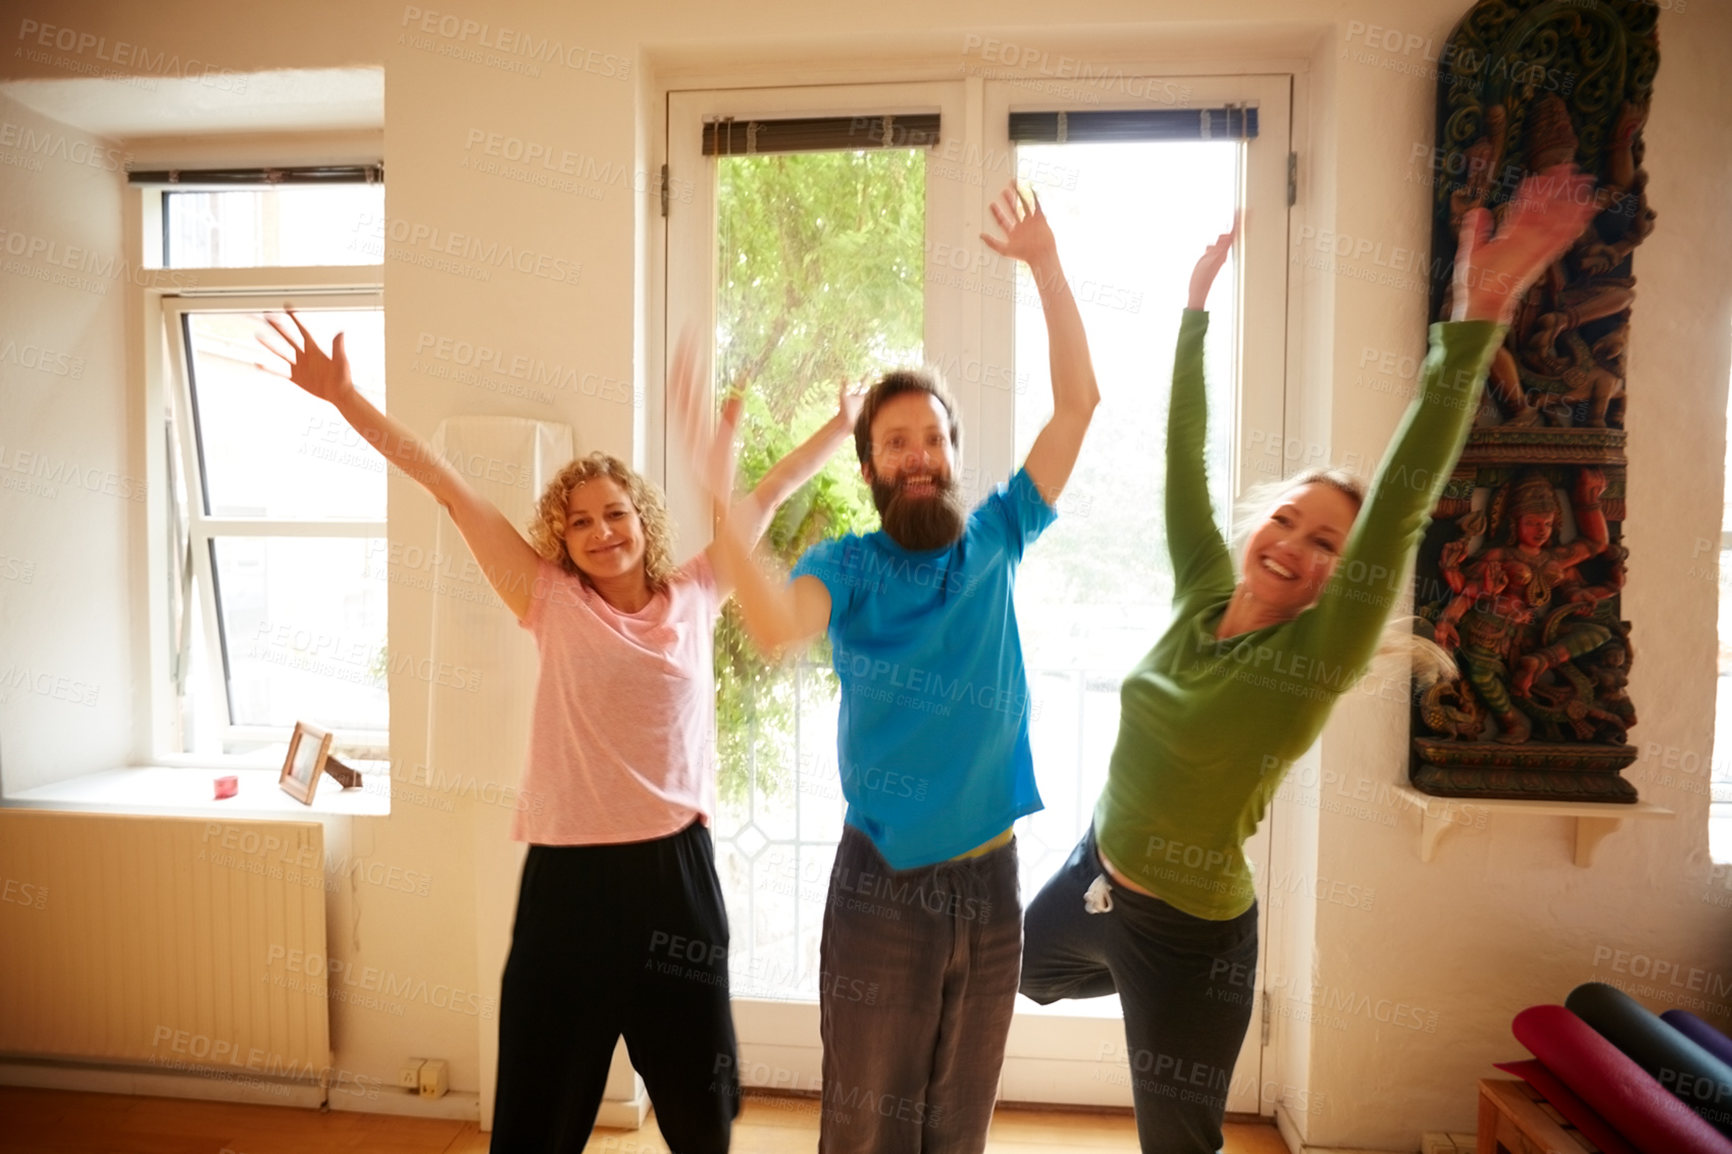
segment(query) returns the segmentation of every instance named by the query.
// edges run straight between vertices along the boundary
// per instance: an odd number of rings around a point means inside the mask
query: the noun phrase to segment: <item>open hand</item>
[[[1454,320],[1490,319],[1509,324],[1526,290],[1581,237],[1598,209],[1591,178],[1565,163],[1526,178],[1505,207],[1501,225],[1494,238],[1492,214],[1481,206],[1463,215],[1456,259],[1452,296]]]
[[[729,392],[712,432],[706,411],[708,371],[707,361],[701,356],[693,333],[688,329],[679,339],[668,375],[667,390],[670,411],[687,453],[706,491],[719,509],[725,509],[733,496],[734,474],[734,439],[744,399],[743,391],[737,388]]]
[[[1000,255],[1023,261],[1034,268],[1057,258],[1056,243],[1036,194],[1031,194],[1032,200],[1025,198],[1013,180],[989,207],[995,222],[1004,235],[999,237],[983,232],[979,237],[991,249]]]
[[[288,379],[313,396],[335,404],[355,389],[344,347],[344,334],[340,332],[334,336],[329,356],[322,350],[292,309],[285,306],[285,313],[298,332],[299,340],[274,316],[266,315],[264,319],[286,343],[290,351],[285,353],[260,332],[258,339],[261,345],[281,361],[283,365],[255,362],[255,368]]]
[[[869,388],[868,383],[863,379],[857,382],[843,381],[839,386],[836,418],[844,428],[851,430],[855,427]]]
[[[1576,509],[1596,507],[1607,486],[1607,478],[1602,468],[1584,467],[1578,471],[1574,487],[1573,500]]]
[[[1200,311],[1205,308],[1208,295],[1213,282],[1226,261],[1240,231],[1240,214],[1235,212],[1230,230],[1220,235],[1206,250],[1193,269],[1187,303],[1188,309]]]

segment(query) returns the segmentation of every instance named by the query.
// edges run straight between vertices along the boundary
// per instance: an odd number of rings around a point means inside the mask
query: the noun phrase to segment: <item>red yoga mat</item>
[[[1592,1105],[1599,1115],[1642,1154],[1732,1154],[1732,1140],[1728,1140],[1591,1027],[1561,1005],[1539,1005],[1523,1011],[1514,1018],[1511,1032],[1577,1096]]]
[[[1636,1147],[1616,1132],[1608,1122],[1589,1106],[1542,1063],[1536,1060],[1496,1063],[1498,1069],[1514,1074],[1528,1083],[1572,1125],[1605,1154],[1640,1154]]]

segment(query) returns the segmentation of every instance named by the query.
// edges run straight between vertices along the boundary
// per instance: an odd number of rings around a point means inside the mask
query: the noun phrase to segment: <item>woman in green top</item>
[[[1408,561],[1466,438],[1487,369],[1523,292],[1578,238],[1595,212],[1592,182],[1565,166],[1528,179],[1503,211],[1495,240],[1489,211],[1475,208],[1463,221],[1454,275],[1452,321],[1434,325],[1420,388],[1367,493],[1346,474],[1322,469],[1295,477],[1250,533],[1239,575],[1210,509],[1204,464],[1205,403],[1202,358],[1207,292],[1233,244],[1236,228],[1211,245],[1195,267],[1178,342],[1169,417],[1165,509],[1175,584],[1172,624],[1122,684],[1120,731],[1091,831],[1026,912],[1022,992],[1039,1003],[1117,993],[1121,996],[1141,1149],[1169,1154],[1217,1151],[1232,1070],[1251,1016],[1257,948],[1251,869],[1242,851],[1290,764],[1312,744],[1338,698],[1356,683],[1376,651]]]

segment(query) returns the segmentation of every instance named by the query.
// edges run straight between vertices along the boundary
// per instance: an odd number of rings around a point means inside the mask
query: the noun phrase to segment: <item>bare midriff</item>
[[[1150,897],[1159,897],[1150,891],[1133,881],[1114,865],[1096,846],[1096,854],[1104,869],[1107,874],[1115,884],[1120,885],[1134,892]]]

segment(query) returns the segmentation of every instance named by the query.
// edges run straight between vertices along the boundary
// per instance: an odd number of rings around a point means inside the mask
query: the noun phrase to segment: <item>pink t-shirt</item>
[[[676,833],[696,819],[709,825],[716,806],[712,637],[720,602],[708,557],[700,552],[676,573],[668,586],[637,613],[620,612],[578,578],[543,560],[524,627],[534,634],[541,658],[521,800],[513,818],[513,839],[544,845],[606,844],[648,840]]]

